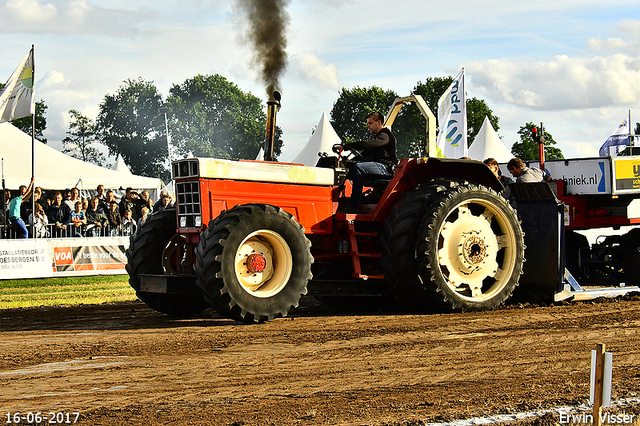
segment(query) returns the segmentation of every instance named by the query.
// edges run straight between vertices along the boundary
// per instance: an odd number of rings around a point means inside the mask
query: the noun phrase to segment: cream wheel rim
[[[479,302],[491,299],[507,285],[515,269],[516,235],[505,213],[492,202],[484,199],[470,199],[462,202],[451,209],[439,230],[438,249],[438,258],[440,270],[448,288],[462,298],[471,301]]]
[[[286,285],[292,273],[293,261],[291,250],[285,240],[278,234],[270,230],[259,230],[248,235],[239,246],[235,256],[235,268],[236,276],[241,286],[251,295],[263,298],[270,297],[280,292]]]

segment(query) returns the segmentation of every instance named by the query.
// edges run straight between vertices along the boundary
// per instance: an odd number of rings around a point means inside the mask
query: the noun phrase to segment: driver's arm
[[[349,146],[359,149],[373,148],[383,146],[389,143],[390,139],[388,133],[380,131],[374,136],[370,139],[365,141],[360,141],[349,144]]]

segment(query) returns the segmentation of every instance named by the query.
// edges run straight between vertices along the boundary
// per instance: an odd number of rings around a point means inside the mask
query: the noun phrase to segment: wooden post
[[[592,413],[593,417],[593,426],[601,426],[601,421],[600,416],[603,400],[603,387],[605,351],[605,344],[596,344],[595,355],[594,387],[593,390],[593,409]]]

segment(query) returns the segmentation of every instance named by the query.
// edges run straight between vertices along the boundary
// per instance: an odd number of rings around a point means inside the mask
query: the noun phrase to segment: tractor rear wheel
[[[152,215],[136,233],[130,237],[130,245],[126,252],[128,261],[126,268],[129,275],[129,282],[139,299],[155,310],[171,316],[185,317],[198,314],[211,306],[199,294],[176,294],[152,293],[140,291],[140,275],[145,274],[161,275],[165,273],[163,266],[163,254],[164,250],[174,235],[177,228],[176,213],[175,208],[168,208]]]
[[[390,215],[384,223],[384,231],[381,238],[382,246],[382,262],[387,280],[396,299],[404,306],[412,311],[425,312],[434,311],[437,307],[432,296],[425,288],[420,272],[417,253],[418,235],[422,219],[428,208],[439,196],[465,182],[450,180],[437,180],[421,186],[410,192],[405,193],[400,202],[393,207]]]
[[[515,212],[505,199],[491,189],[466,183],[444,193],[431,204],[422,220],[417,251],[422,280],[436,302],[445,307],[467,311],[492,309],[504,302],[512,293],[518,282],[522,270],[524,258],[524,244],[523,233]]]
[[[247,323],[260,322],[286,315],[292,307],[297,307],[301,296],[307,293],[307,283],[311,278],[311,266],[313,259],[310,250],[311,243],[304,234],[304,229],[293,216],[280,208],[269,205],[247,204],[230,209],[211,222],[201,236],[200,243],[196,249],[196,265],[197,285],[204,291],[206,299],[222,314],[230,318]]]

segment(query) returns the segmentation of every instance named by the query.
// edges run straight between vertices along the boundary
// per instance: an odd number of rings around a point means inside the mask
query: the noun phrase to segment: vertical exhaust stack
[[[266,130],[264,150],[264,161],[274,161],[274,148],[276,124],[276,114],[279,110],[281,106],[280,102],[281,98],[281,94],[277,91],[273,91],[272,95],[267,103],[267,113]]]

